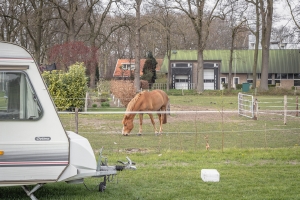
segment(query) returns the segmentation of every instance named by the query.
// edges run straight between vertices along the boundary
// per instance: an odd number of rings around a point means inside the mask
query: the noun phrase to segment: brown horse
[[[126,112],[143,111],[166,111],[168,106],[169,106],[169,99],[167,95],[164,91],[160,90],[155,90],[148,92],[149,91],[144,91],[137,94],[129,103],[127,107]],[[128,136],[133,128],[134,127],[133,122],[134,116],[135,118],[136,113],[125,113],[122,123],[123,125],[122,133],[124,136]],[[168,123],[167,122],[167,117],[166,113],[157,113],[159,117],[160,124],[160,128],[158,133],[157,131],[153,117],[154,116],[150,113],[146,113],[149,115],[156,134],[161,134],[162,132],[162,124]],[[138,135],[141,135],[142,129],[143,113],[139,113],[140,124],[139,131]]]

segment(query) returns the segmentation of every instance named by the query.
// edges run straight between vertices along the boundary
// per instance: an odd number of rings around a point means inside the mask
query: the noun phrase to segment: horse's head
[[[123,126],[122,133],[123,135],[128,136],[133,128],[134,127],[133,122],[133,118],[132,120],[129,116],[125,115],[122,122]]]

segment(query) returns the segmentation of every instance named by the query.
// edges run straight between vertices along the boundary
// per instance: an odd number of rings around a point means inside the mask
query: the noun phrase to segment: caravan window
[[[42,114],[42,110],[40,104],[34,91],[25,73],[19,72],[0,72],[0,121],[5,120],[34,120],[40,118]]]

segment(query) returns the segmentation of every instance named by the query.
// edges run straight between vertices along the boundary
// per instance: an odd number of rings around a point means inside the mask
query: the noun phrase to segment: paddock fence
[[[167,118],[167,124],[163,124],[163,134],[156,136],[148,115],[144,115],[142,136],[137,136],[139,129],[139,123],[138,112],[134,120],[134,128],[131,132],[130,136],[122,136],[122,121],[125,111],[93,112],[59,112],[59,115],[65,129],[73,131],[89,139],[94,149],[100,148],[95,146],[96,142],[103,141],[103,146],[112,151],[126,151],[131,152],[175,150],[188,151],[197,149],[218,150],[223,150],[229,148],[283,148],[287,147],[291,148],[300,145],[300,119],[297,113],[296,97],[284,98],[286,97],[271,98],[257,97],[258,106],[257,120],[247,117],[239,115],[238,102],[231,102],[236,105],[236,109],[224,110],[221,105],[218,109],[210,109],[209,105],[193,106],[189,106],[189,99],[182,100],[187,103],[187,106],[180,106],[175,103],[171,105],[170,114]],[[159,129],[158,117],[154,116],[157,128]],[[208,104],[219,104],[212,101]]]

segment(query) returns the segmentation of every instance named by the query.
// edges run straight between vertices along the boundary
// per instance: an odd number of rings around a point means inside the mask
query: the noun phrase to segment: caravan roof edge
[[[0,65],[0,70],[25,70],[29,69],[29,65],[20,65],[16,66],[6,65]]]

